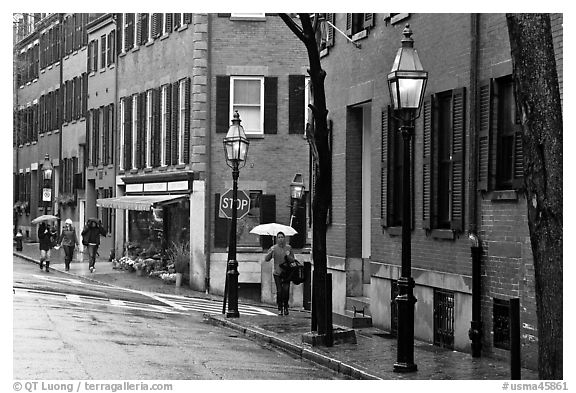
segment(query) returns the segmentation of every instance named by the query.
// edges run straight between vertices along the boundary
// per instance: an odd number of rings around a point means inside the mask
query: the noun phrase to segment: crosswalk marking
[[[164,301],[165,297],[169,297],[172,303],[178,305],[184,310],[198,311],[210,314],[220,314],[222,311],[222,302],[201,298],[195,298],[179,297],[171,295],[158,294],[157,297],[159,301]],[[238,304],[238,309],[239,313],[247,315],[277,315],[262,308],[249,305]]]

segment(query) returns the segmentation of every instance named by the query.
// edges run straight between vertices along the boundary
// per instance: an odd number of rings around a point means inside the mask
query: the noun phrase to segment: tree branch
[[[299,25],[295,23],[289,15],[285,13],[278,13],[279,16],[292,31],[302,42],[306,42],[306,39],[303,33],[302,29]]]

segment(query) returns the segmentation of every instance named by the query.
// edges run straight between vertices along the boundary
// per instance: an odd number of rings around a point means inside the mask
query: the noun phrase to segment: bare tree
[[[563,355],[563,317],[562,313],[563,301],[563,191],[562,144],[563,118],[549,14],[507,14],[515,87],[516,105],[522,116],[525,191],[527,199],[529,231],[534,262],[539,347],[538,364],[540,379],[562,379]]]
[[[300,25],[289,14],[278,14],[291,30],[304,44],[307,50],[310,66],[308,70],[310,77],[313,103],[309,105],[313,116],[313,126],[307,128],[306,137],[311,148],[315,180],[312,205],[313,238],[312,243],[312,256],[314,264],[313,303],[317,320],[319,334],[325,334],[331,331],[329,314],[333,311],[326,306],[332,303],[327,301],[327,296],[332,295],[326,293],[324,284],[326,279],[327,269],[327,259],[326,238],[328,209],[331,201],[331,164],[326,102],[324,84],[326,73],[321,67],[320,58],[320,19],[318,14],[312,19],[308,13],[298,13]]]

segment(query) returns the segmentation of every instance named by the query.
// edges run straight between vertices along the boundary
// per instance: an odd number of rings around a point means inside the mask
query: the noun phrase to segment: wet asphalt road
[[[201,312],[193,311],[179,312],[158,300],[137,292],[93,284],[80,278],[74,279],[53,270],[49,273],[41,272],[38,265],[13,257],[13,378],[22,380],[31,379],[136,380],[151,379],[174,380],[251,379],[266,380],[343,379],[342,376],[275,349],[243,338],[231,331],[204,323]]]

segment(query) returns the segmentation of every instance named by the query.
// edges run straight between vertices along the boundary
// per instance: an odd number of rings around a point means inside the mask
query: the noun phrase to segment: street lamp
[[[304,195],[305,186],[303,180],[302,174],[296,173],[292,182],[290,186],[291,194],[291,198],[293,202],[293,206],[292,211],[290,222],[290,226],[292,226],[293,220],[297,212],[298,207],[298,203]]]
[[[232,197],[233,201],[229,239],[226,279],[225,292],[224,297],[228,296],[228,310],[225,316],[235,318],[239,317],[238,306],[238,263],[236,259],[236,248],[237,202],[237,182],[239,175],[239,169],[243,167],[246,163],[249,142],[240,123],[241,122],[238,111],[235,111],[231,125],[227,134],[223,141],[227,165],[232,168],[233,182],[233,192]]]
[[[49,154],[46,154],[44,161],[42,165],[43,177],[44,182],[43,187],[44,214],[48,214],[48,206],[51,200],[51,186],[52,180],[53,166],[50,160]]]
[[[403,190],[404,197],[402,221],[402,257],[401,276],[398,280],[399,293],[395,300],[398,307],[397,360],[394,366],[394,372],[410,372],[418,370],[414,360],[414,306],[416,299],[413,294],[414,281],[411,275],[411,235],[410,222],[411,212],[410,193],[410,146],[412,137],[414,133],[414,121],[420,114],[428,73],[424,71],[416,51],[413,47],[412,31],[407,23],[403,33],[402,46],[398,51],[391,71],[388,75],[388,84],[393,111],[393,116],[401,121],[400,131],[403,138]]]

